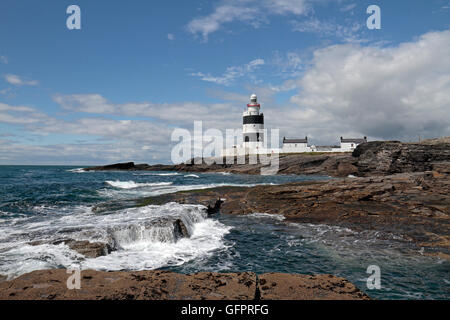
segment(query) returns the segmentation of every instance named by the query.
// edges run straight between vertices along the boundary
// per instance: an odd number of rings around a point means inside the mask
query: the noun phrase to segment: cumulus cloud
[[[214,76],[200,72],[191,73],[191,76],[200,77],[202,81],[212,82],[218,84],[227,86],[231,84],[238,78],[246,76],[253,80],[257,80],[253,77],[252,72],[254,71],[259,67],[265,64],[265,60],[259,58],[253,60],[246,64],[241,66],[234,66],[228,67],[224,73],[220,76]]]
[[[172,40],[170,41],[175,40],[175,36],[171,33],[168,33],[167,36],[168,40]]]
[[[356,44],[336,45],[317,50],[314,54],[313,65],[298,81],[301,89],[298,95],[292,97],[291,102],[300,108],[287,119],[287,126],[295,124],[304,131],[322,140],[329,140],[334,135],[366,135],[374,138],[389,139],[417,140],[418,135],[425,137],[435,137],[450,134],[450,31],[427,33],[416,40],[392,47],[362,46]]]
[[[11,74],[5,74],[4,77],[5,81],[13,85],[20,86],[26,85],[33,86],[38,85],[39,82],[36,80],[28,80],[24,79],[17,75]]]
[[[266,19],[269,15],[288,15],[286,14],[301,15],[306,14],[310,9],[309,0],[223,0],[214,10],[213,12],[208,15],[191,20],[187,26],[187,30],[194,35],[201,34],[206,42],[209,35],[220,29],[224,24],[237,21],[249,24],[256,28],[260,26]]]
[[[0,55],[0,62],[5,63],[3,64],[8,64],[9,61],[7,57],[3,55]]]

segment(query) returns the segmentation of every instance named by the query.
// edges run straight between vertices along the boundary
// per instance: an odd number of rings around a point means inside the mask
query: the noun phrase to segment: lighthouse
[[[250,102],[247,106],[247,110],[243,112],[243,146],[247,153],[258,153],[258,150],[264,149],[264,117],[263,113],[260,113],[260,105],[257,100],[257,96],[253,93],[250,98]]]

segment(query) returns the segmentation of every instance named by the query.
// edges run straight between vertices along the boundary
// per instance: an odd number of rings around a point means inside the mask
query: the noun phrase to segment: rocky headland
[[[277,174],[324,174],[336,177],[344,177],[349,175],[362,176],[387,175],[398,173],[413,172],[419,172],[435,170],[450,172],[450,137],[432,140],[425,140],[419,143],[404,143],[397,141],[374,141],[359,145],[353,153],[322,153],[300,154],[280,154]],[[247,156],[244,164],[237,164],[237,159],[234,159],[235,164],[226,164],[225,159],[220,159],[223,164],[206,164],[204,160],[198,164],[194,164],[194,159],[186,163],[174,165],[161,165],[136,164],[132,162],[85,168],[84,171],[100,171],[117,170],[140,171],[172,171],[195,172],[227,172],[239,174],[260,174],[264,163],[250,164]]]

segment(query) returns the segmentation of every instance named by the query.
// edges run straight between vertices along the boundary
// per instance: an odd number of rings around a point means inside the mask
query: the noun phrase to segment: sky
[[[175,129],[182,128],[193,131],[194,121],[203,121],[203,129],[214,128],[223,130],[242,127],[242,114],[252,93],[258,94],[267,129],[279,129],[280,138],[308,138],[312,145],[336,145],[341,136],[352,138],[367,136],[369,140],[391,140],[412,141],[450,135],[450,0],[249,0],[129,1],[1,0],[0,5],[0,164],[49,164],[92,165],[128,161],[151,163],[171,163],[171,149],[178,143],[170,138]],[[68,29],[66,21],[70,15],[65,10],[75,3],[81,10],[81,29]],[[381,29],[368,29],[366,22],[370,15],[366,11],[371,4],[379,6],[381,13]]]

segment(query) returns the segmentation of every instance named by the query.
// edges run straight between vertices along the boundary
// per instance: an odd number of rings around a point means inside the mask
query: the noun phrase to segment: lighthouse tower
[[[257,153],[264,148],[264,117],[263,113],[260,113],[260,105],[257,101],[257,96],[253,93],[250,98],[250,102],[247,106],[247,110],[243,114],[243,146],[247,153]]]

